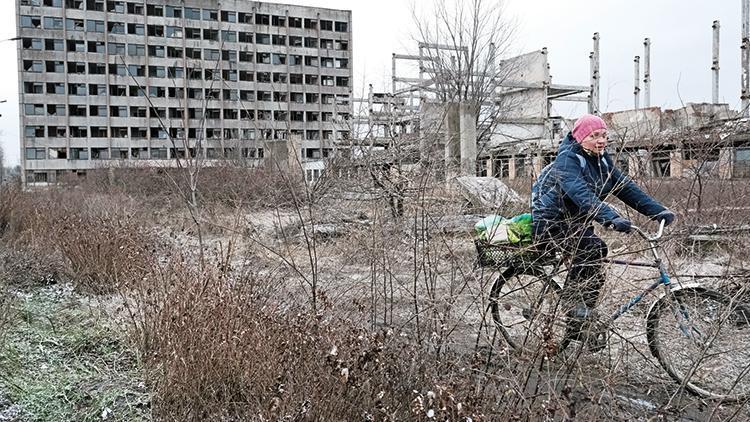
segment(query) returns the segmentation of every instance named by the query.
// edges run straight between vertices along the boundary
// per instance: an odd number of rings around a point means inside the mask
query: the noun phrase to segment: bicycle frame
[[[663,235],[664,223],[663,219],[660,223],[659,229],[656,235],[650,236],[640,228],[633,226],[633,230],[646,240],[654,257],[654,262],[650,263],[612,259],[604,259],[604,262],[620,265],[627,265],[641,267],[655,268],[659,270],[659,276],[656,281],[617,309],[610,317],[610,321],[614,321],[627,312],[636,305],[644,298],[662,285],[669,289],[671,285],[671,280],[661,259],[658,252],[658,241]]]

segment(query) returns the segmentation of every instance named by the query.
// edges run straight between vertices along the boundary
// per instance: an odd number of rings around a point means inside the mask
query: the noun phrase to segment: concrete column
[[[508,162],[508,179],[513,181],[516,177],[516,156],[515,154],[510,156],[510,158]]]
[[[543,162],[543,157],[539,154],[532,156],[532,164],[533,172],[530,176],[529,174],[530,179],[535,180],[541,172],[543,168],[544,160]]]
[[[487,160],[487,176],[490,177],[494,177],[495,171],[495,166],[494,157],[490,154],[489,158]]]
[[[636,165],[637,171],[635,174],[646,177],[653,177],[653,165],[651,161],[651,154],[648,150],[642,149],[637,151],[635,155]]]
[[[678,149],[670,152],[670,167],[671,177],[678,178],[682,177],[683,171],[683,157],[682,150]]]
[[[476,176],[477,137],[476,115],[471,106],[467,104],[461,104],[459,109],[460,139],[460,147],[461,175],[466,176]]]
[[[719,158],[718,164],[719,176],[720,179],[731,179],[733,175],[734,159],[734,147],[725,147],[721,148]]]
[[[446,181],[456,176],[460,167],[461,148],[460,141],[460,116],[458,104],[446,104],[444,121],[445,135],[445,169]]]

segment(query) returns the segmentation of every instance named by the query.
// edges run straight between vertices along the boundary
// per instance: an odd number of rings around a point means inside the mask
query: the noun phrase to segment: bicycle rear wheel
[[[511,267],[498,276],[492,287],[489,298],[492,316],[495,324],[511,349],[518,350],[526,350],[535,353],[543,351],[547,356],[553,356],[561,350],[565,331],[565,324],[559,309],[559,285],[539,267]]]
[[[664,296],[655,304],[648,316],[647,325],[647,336],[651,351],[669,375],[688,391],[701,396],[729,401],[742,400],[750,397],[750,306],[739,302],[721,293],[701,288],[685,288]]]

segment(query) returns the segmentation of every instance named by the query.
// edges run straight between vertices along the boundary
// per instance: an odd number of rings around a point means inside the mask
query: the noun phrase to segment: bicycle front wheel
[[[701,396],[729,401],[742,400],[750,397],[750,307],[718,292],[700,288],[687,288],[674,291],[660,299],[653,307],[647,321],[647,336],[651,351],[669,375],[688,391]]]
[[[555,281],[540,268],[523,268],[511,267],[498,276],[492,287],[489,298],[492,316],[496,326],[511,349],[535,353],[542,352],[549,356],[557,354],[561,349],[565,332],[565,325],[559,310],[559,294],[560,288]]]

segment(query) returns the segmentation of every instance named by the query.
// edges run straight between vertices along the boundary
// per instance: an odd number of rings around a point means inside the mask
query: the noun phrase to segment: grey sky
[[[652,105],[671,108],[680,106],[681,102],[705,102],[711,100],[711,25],[714,19],[721,20],[721,79],[720,100],[738,110],[740,102],[740,72],[741,0],[564,0],[506,0],[506,14],[518,24],[514,47],[518,54],[548,47],[553,82],[563,84],[589,85],[589,64],[588,55],[592,48],[592,33],[598,31],[601,37],[601,105],[604,112],[633,108],[633,56],[643,54],[643,37],[651,37]],[[356,96],[360,96],[367,83],[373,83],[376,89],[383,89],[389,81],[391,69],[390,58],[392,52],[410,52],[415,34],[410,30],[412,2],[403,0],[287,0],[286,3],[353,10],[353,47]],[[8,165],[18,163],[19,157],[18,88],[16,43],[0,41],[0,60],[6,65],[0,68],[0,100],[7,99],[8,103],[0,104],[0,136]],[[0,0],[0,40],[15,37],[15,0]],[[574,107],[553,109],[553,113],[574,117],[586,111],[584,103]],[[424,7],[430,0],[416,0],[417,8]]]

